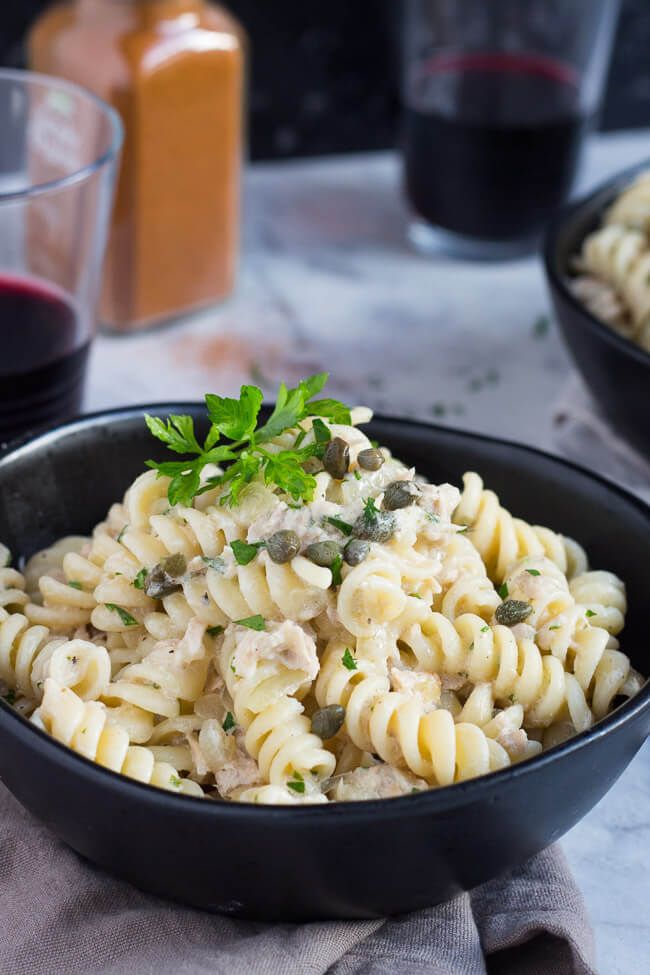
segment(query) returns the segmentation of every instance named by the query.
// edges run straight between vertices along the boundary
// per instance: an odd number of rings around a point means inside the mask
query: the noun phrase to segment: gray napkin
[[[548,849],[511,874],[491,882],[444,905],[400,917],[374,921],[274,925],[223,918],[173,904],[141,892],[86,863],[31,817],[0,783],[0,975],[214,975],[411,975],[594,975],[593,940],[584,904],[557,845]],[[181,855],[173,869],[183,869]]]

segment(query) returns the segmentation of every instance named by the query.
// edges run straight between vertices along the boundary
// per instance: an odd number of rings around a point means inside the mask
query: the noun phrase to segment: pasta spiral
[[[650,272],[650,248],[644,233],[626,226],[612,223],[588,235],[583,244],[579,262],[580,269],[598,278],[611,286],[623,302],[637,331],[644,331],[650,320],[650,285],[648,279]]]
[[[343,659],[346,647],[333,641],[325,651],[322,668],[316,686],[317,702],[322,706],[334,703],[343,703],[346,709],[345,727],[352,741],[359,749],[377,754],[390,765],[404,767],[432,784],[441,786],[506,766],[511,762],[505,749],[476,726],[465,722],[455,724],[451,713],[444,709],[427,711],[422,700],[408,694],[392,691],[387,678],[377,674],[372,663],[359,659],[355,670],[345,677]]]
[[[156,761],[150,749],[140,746],[130,745],[128,733],[122,727],[107,724],[107,709],[103,704],[93,701],[85,703],[71,690],[58,684],[54,679],[48,678],[45,683],[43,700],[32,718],[33,723],[81,755],[107,768],[142,782],[187,795],[202,796],[203,792],[199,785],[188,779],[182,779],[171,765]]]
[[[573,675],[591,706],[595,718],[599,719],[607,713],[614,698],[624,686],[630,670],[629,658],[610,646],[610,633],[602,627],[592,624],[589,607],[576,602],[567,583],[549,560],[541,559],[534,562],[536,576],[530,576],[531,562],[517,564],[505,580],[512,599],[530,599],[533,611],[530,618],[537,628],[537,642],[544,653],[550,653]]]
[[[287,666],[261,658],[256,646],[254,660],[243,675],[237,672],[242,666],[241,658],[248,648],[236,627],[228,627],[218,654],[219,669],[233,701],[235,717],[245,733],[245,749],[258,762],[260,773],[265,781],[275,786],[286,786],[288,781],[297,776],[309,789],[331,775],[335,766],[335,756],[325,749],[320,738],[311,732],[311,724],[297,695],[304,694],[310,687],[310,673],[297,667],[298,660],[291,666],[292,647],[290,640],[299,638],[297,624],[284,624],[268,636],[268,650],[287,645]]]
[[[52,637],[49,630],[41,625],[30,626],[27,618],[20,613],[9,614],[0,607],[0,677],[8,686],[17,690],[27,698],[37,701],[42,697],[42,690],[45,680],[49,677],[55,678],[61,685],[71,688],[85,700],[91,700],[105,693],[110,679],[110,661],[107,650],[102,646],[83,640]]]
[[[552,560],[564,574],[570,577],[587,569],[586,555],[577,543],[541,526],[535,526],[513,516],[501,506],[496,493],[484,489],[483,482],[479,475],[473,472],[463,474],[463,490],[460,502],[453,515],[454,523],[470,527],[471,540],[484,562],[490,579],[494,582],[501,583],[510,567],[522,558],[544,556]]]

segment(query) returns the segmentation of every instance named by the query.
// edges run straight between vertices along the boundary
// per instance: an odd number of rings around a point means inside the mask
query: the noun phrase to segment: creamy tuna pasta
[[[626,609],[625,585],[611,572],[589,570],[585,553],[575,541],[512,517],[476,473],[465,473],[462,487],[430,483],[361,432],[371,411],[313,398],[325,377],[312,377],[293,391],[281,387],[276,411],[263,427],[258,424],[261,392],[244,386],[240,400],[207,397],[212,426],[204,444],[197,443],[190,418],[147,419],[153,433],[184,458],[156,464],[139,476],[90,537],[70,536],[31,557],[22,571],[0,569],[0,672],[5,698],[39,727],[89,760],[143,782],[190,796],[258,803],[293,804],[380,798],[421,792],[507,767],[590,727],[643,683],[618,645]]]
[[[595,316],[626,338],[650,353],[650,169],[641,173],[617,198],[604,215],[602,226],[586,237],[580,254],[573,263],[578,275],[570,281],[574,293]]]

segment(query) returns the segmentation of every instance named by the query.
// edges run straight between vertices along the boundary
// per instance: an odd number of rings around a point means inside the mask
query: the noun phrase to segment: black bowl
[[[571,261],[580,251],[584,238],[599,226],[604,211],[639,172],[650,167],[650,160],[629,169],[606,182],[588,196],[562,208],[551,223],[546,234],[544,253],[545,271],[557,318],[574,361],[603,412],[629,441],[650,457],[650,354],[621,336],[594,316],[574,295],[567,283],[571,270]]]
[[[36,729],[2,702],[0,706],[0,777],[24,805],[80,854],[144,889],[213,911],[261,919],[366,918],[407,911],[445,900],[517,865],[564,834],[604,795],[637,751],[650,730],[650,684],[594,728],[532,760],[482,778],[398,799],[307,807],[265,807],[181,797],[131,781],[85,760]],[[627,581],[631,608],[623,646],[639,670],[650,671],[647,626],[647,566],[650,559],[650,508],[617,487],[581,469],[526,447],[411,422],[377,418],[369,427],[370,434],[435,481],[458,481],[463,470],[474,467],[516,513],[574,536],[587,547],[595,565],[616,571]],[[0,536],[15,552],[27,555],[67,533],[88,532],[157,450],[136,407],[82,418],[15,449],[0,460]],[[197,404],[167,404],[148,408],[151,413],[204,413]]]

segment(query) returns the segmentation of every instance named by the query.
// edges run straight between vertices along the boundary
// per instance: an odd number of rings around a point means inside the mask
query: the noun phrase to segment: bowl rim
[[[416,796],[408,794],[388,799],[358,800],[323,804],[269,805],[187,796],[140,782],[106,768],[84,757],[40,729],[0,697],[0,728],[14,723],[15,733],[28,743],[34,736],[41,741],[43,757],[62,763],[91,783],[110,785],[122,793],[125,799],[153,804],[191,803],[195,814],[212,817],[259,817],[268,822],[270,816],[304,826],[310,817],[335,816],[347,822],[363,821],[383,811],[387,817],[402,816],[408,809],[412,814],[434,815],[480,800],[488,793],[499,789],[502,783],[528,776],[556,761],[580,751],[607,736],[650,709],[650,678],[638,693],[620,705],[589,729],[529,759],[490,773],[446,786],[424,790]],[[201,401],[163,401],[108,409],[90,413],[51,428],[32,438],[28,434],[4,446],[0,453],[0,483],[5,462],[16,455],[23,456],[52,445],[62,436],[84,429],[97,429],[113,421],[134,419],[146,412],[163,415],[205,408]],[[607,488],[650,520],[650,505],[609,479],[574,462],[532,446],[488,435],[407,418],[373,414],[373,421],[497,446],[539,457],[572,471]],[[181,808],[176,805],[168,808],[170,812]]]
[[[542,254],[546,275],[551,285],[574,310],[580,314],[583,321],[596,330],[600,336],[625,354],[629,355],[643,365],[650,366],[650,353],[630,340],[625,338],[591,312],[577,297],[567,285],[565,276],[558,272],[556,265],[556,256],[558,237],[570,219],[583,210],[590,210],[597,200],[599,211],[610,203],[619,192],[633,181],[640,172],[650,169],[650,157],[623,170],[601,182],[587,194],[567,203],[556,212],[548,226],[545,236]]]

